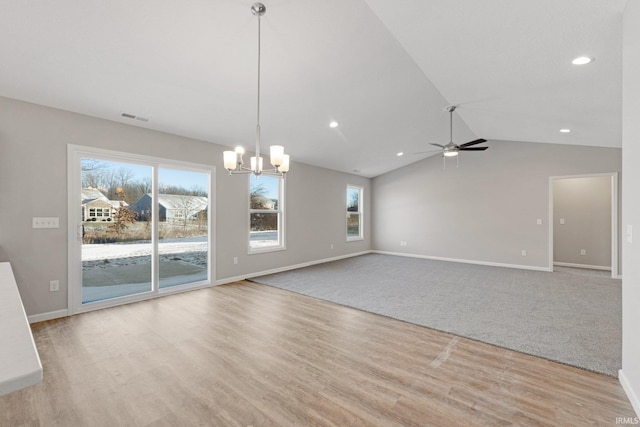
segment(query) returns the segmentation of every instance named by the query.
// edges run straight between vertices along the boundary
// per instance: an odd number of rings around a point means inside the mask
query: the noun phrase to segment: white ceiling
[[[372,177],[418,160],[426,155],[396,154],[430,150],[429,142],[449,142],[448,114],[442,109],[449,104],[460,105],[454,116],[454,142],[461,143],[480,137],[490,140],[523,141],[621,147],[621,21],[626,0],[263,0],[268,10],[262,21],[262,144],[283,144],[292,160]],[[111,120],[231,146],[241,144],[250,150],[255,143],[257,19],[250,13],[251,0],[192,0],[188,1],[130,0],[0,0],[0,95]],[[569,62],[578,55],[594,56],[594,63],[580,67]],[[151,119],[147,122],[122,118],[123,112]],[[490,151],[464,154],[470,156],[490,156]],[[341,123],[337,129],[328,128],[331,119]],[[571,134],[559,134],[560,128],[572,128]]]

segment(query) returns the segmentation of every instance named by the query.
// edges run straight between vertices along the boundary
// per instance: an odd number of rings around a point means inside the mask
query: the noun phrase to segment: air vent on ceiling
[[[149,122],[150,119],[144,117],[133,115],[134,114],[124,113],[125,112],[121,113],[121,116],[125,118],[132,119],[144,122]]]

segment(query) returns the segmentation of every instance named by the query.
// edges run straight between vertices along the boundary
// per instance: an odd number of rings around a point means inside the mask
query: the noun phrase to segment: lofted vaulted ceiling
[[[616,147],[621,147],[622,14],[626,0],[263,0],[268,10],[262,21],[262,144],[283,144],[294,161],[372,177],[426,157],[409,153],[430,150],[429,142],[449,142],[448,104],[459,105],[454,116],[454,142],[462,143],[475,138]],[[250,13],[251,0],[190,0],[186,2],[149,0],[27,0],[3,2],[0,18],[0,95],[128,124],[227,145],[253,148],[256,117],[257,19]],[[574,66],[570,60],[583,54],[596,59],[590,65]],[[149,121],[122,117],[123,112]],[[559,133],[560,128],[571,128],[571,134]],[[333,119],[340,124],[336,129],[328,126]],[[221,168],[223,159],[214,159]]]

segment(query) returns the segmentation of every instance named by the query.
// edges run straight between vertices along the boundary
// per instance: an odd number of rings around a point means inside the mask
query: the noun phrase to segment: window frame
[[[249,255],[286,250],[285,211],[286,200],[285,193],[285,179],[266,175],[260,176],[257,179],[278,179],[279,191],[279,196],[277,205],[277,209],[251,209],[251,195],[252,179],[255,180],[257,178],[252,174],[248,174],[247,187],[247,199],[248,211],[247,220],[247,246]],[[251,215],[255,213],[277,213],[278,240],[278,244],[262,247],[253,247],[251,244]]]
[[[364,187],[356,185],[347,184],[346,188],[345,199],[345,210],[346,214],[345,219],[345,225],[346,241],[348,242],[359,241],[364,240],[364,214],[363,209]],[[359,227],[357,236],[350,236],[349,234],[348,225],[349,215],[358,213],[359,219]],[[348,199],[350,190],[358,190],[358,210],[354,212],[348,210],[349,206]]]

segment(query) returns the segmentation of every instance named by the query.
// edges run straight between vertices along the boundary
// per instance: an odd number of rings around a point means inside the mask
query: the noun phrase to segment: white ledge
[[[19,293],[10,263],[6,262],[0,262],[0,395],[4,395],[41,382],[43,375],[43,370]]]

